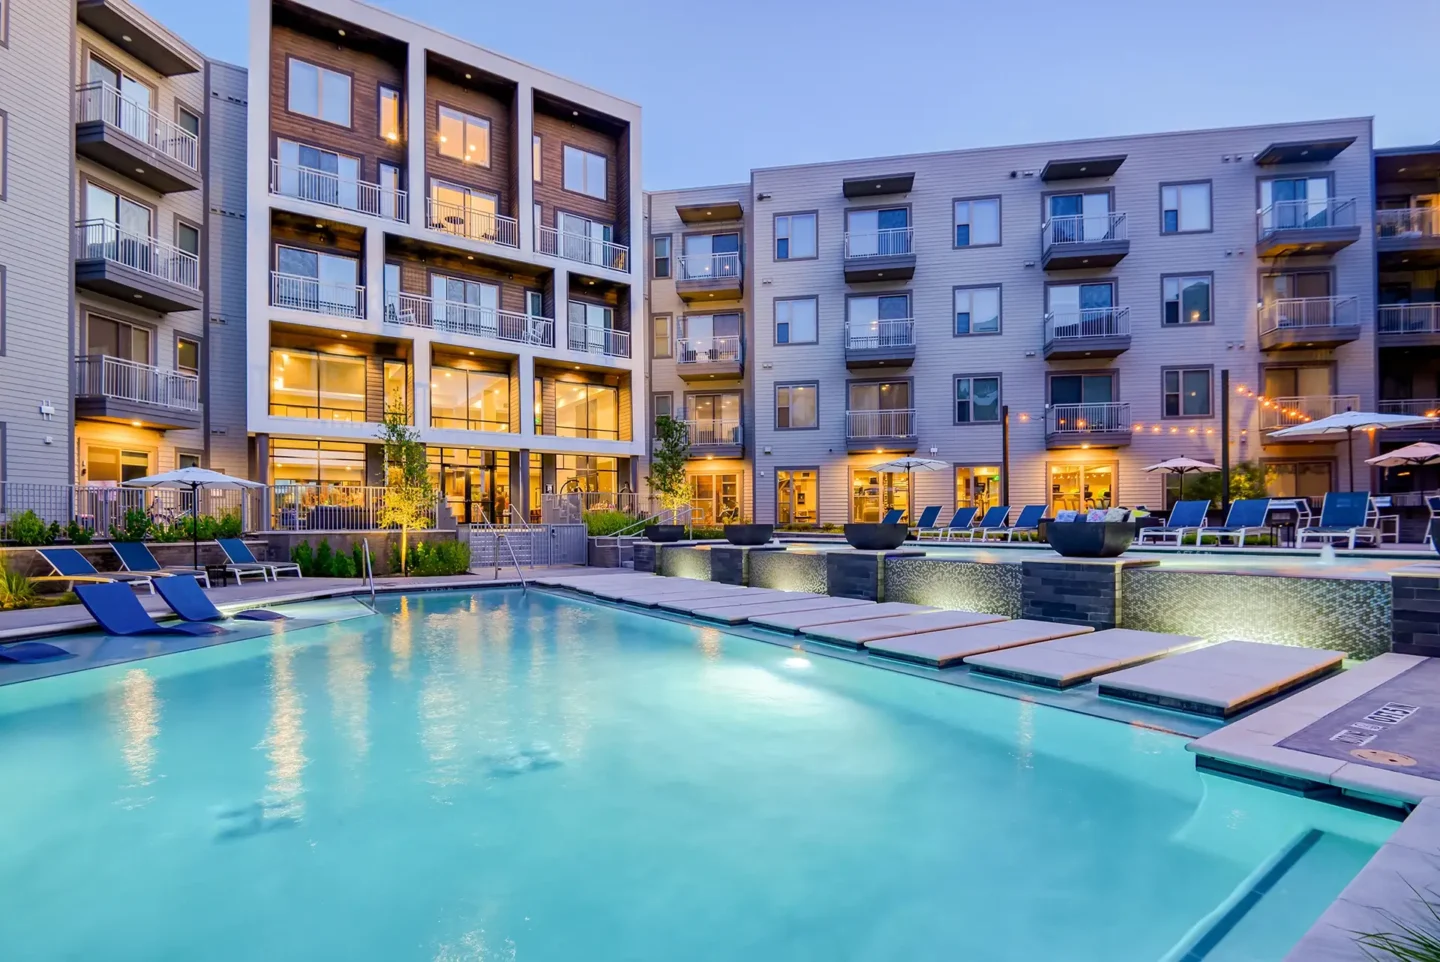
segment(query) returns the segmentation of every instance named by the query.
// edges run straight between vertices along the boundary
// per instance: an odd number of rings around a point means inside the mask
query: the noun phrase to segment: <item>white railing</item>
[[[863,322],[847,322],[845,326],[846,334],[846,346],[848,350],[872,350],[913,348],[915,344],[915,324],[913,318],[897,318]]]
[[[638,492],[572,491],[571,492],[542,494],[538,519],[532,505],[531,520],[547,524],[577,523],[583,521],[584,514],[593,511],[620,511],[637,518],[653,514],[655,509],[647,495]]]
[[[13,526],[19,516],[29,511],[46,524],[55,523],[66,527],[72,520],[81,528],[102,538],[109,537],[112,526],[122,527],[126,511],[144,511],[153,522],[184,525],[197,512],[203,517],[220,518],[230,514],[239,519],[241,531],[254,531],[263,517],[264,489],[204,489],[198,500],[191,491],[171,488],[130,488],[108,483],[70,485],[0,481],[0,539],[14,538]]]
[[[692,448],[723,445],[738,445],[742,443],[742,425],[739,419],[700,419],[684,421],[689,435],[689,441]]]
[[[193,290],[199,290],[199,274],[198,259],[195,255],[147,237],[131,233],[121,229],[118,224],[105,220],[82,221],[76,225],[77,260],[101,259],[141,272],[161,280]]]
[[[1306,230],[1356,226],[1356,203],[1353,199],[1324,199],[1279,201],[1257,211],[1257,238],[1262,240],[1269,234],[1282,230]]]
[[[1260,429],[1267,431],[1304,424],[1336,414],[1359,409],[1359,397],[1355,395],[1335,396],[1306,396],[1267,398],[1260,403],[1259,414]]]
[[[439,201],[432,197],[427,199],[427,228],[471,240],[514,248],[519,246],[518,223],[515,218],[483,210],[478,210],[462,205]]]
[[[1382,400],[1378,402],[1378,409],[1379,413],[1406,415],[1424,417],[1440,417],[1440,398],[1420,399]],[[1418,425],[1418,427],[1440,427],[1440,420],[1433,424],[1427,425]]]
[[[271,511],[271,530],[376,530],[385,527],[381,523],[387,490],[384,486],[355,486],[328,484],[276,484],[270,490]],[[439,495],[438,490],[427,509],[424,527],[432,528],[437,524]]]
[[[270,303],[273,307],[346,318],[365,318],[366,286],[322,282],[315,278],[271,271]]]
[[[536,246],[539,253],[623,272],[628,271],[629,250],[626,246],[589,237],[583,234],[568,232],[563,233],[555,228],[536,225]]]
[[[427,328],[479,337],[494,338],[526,344],[553,346],[553,319],[448,300],[436,303],[428,296],[391,291],[385,295],[384,323]]]
[[[1384,210],[1376,210],[1376,225],[1378,236],[1382,238],[1406,238],[1433,237],[1440,234],[1440,209],[1428,207]]]
[[[852,439],[907,437],[916,436],[916,411],[912,408],[846,412],[847,426],[847,438]]]
[[[718,279],[740,278],[741,272],[740,256],[738,252],[704,255],[682,255],[678,260],[678,272],[675,278],[679,281],[706,281]]]
[[[906,255],[913,254],[913,229],[909,227],[887,229],[871,232],[845,232],[844,237],[844,259],[850,259]]]
[[[270,191],[281,196],[291,197],[326,206],[340,208],[402,222],[408,220],[408,196],[406,191],[387,188],[374,184],[307,167],[283,164],[277,159],[271,159]]]
[[[199,412],[201,408],[198,377],[129,360],[99,354],[78,356],[74,359],[75,393],[76,397],[102,397],[135,402],[190,412]]]
[[[1045,313],[1044,318],[1044,334],[1046,344],[1062,340],[1130,336],[1128,307],[1107,307]]]
[[[677,338],[676,346],[675,363],[680,364],[735,363],[742,360],[742,350],[741,337],[734,335],[703,338]]]
[[[99,120],[192,170],[198,170],[198,141],[194,135],[143,106],[125,98],[113,87],[101,81],[77,86],[75,93],[76,120],[81,123]]]
[[[1302,329],[1318,329],[1358,325],[1358,299],[1353,296],[1343,296],[1277,299],[1258,308],[1259,333],[1264,334],[1279,330]]]
[[[1047,435],[1087,435],[1113,433],[1128,433],[1132,431],[1129,402],[1096,402],[1092,403],[1058,404],[1047,406],[1045,414]]]
[[[568,346],[570,350],[619,357],[630,357],[630,333],[596,325],[588,325],[572,322],[568,325]]]
[[[1128,226],[1126,214],[1122,212],[1109,212],[1102,214],[1055,215],[1042,223],[1042,250],[1048,250],[1055,246],[1128,240]]]
[[[1420,304],[1384,305],[1379,307],[1377,313],[1377,333],[1382,335],[1420,333],[1440,333],[1440,303],[1419,303]]]

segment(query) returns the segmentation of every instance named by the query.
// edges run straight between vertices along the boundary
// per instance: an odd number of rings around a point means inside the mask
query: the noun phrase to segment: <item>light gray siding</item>
[[[246,122],[248,78],[246,69],[212,60],[208,65],[206,173],[208,304],[205,380],[209,467],[232,474],[247,475],[248,451],[245,413],[246,365],[246,286],[244,253],[246,234]]]

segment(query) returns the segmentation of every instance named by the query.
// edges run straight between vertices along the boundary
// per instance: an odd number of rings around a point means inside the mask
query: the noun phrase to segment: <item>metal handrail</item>
[[[678,259],[676,281],[705,281],[720,278],[739,278],[742,271],[739,252],[729,252],[704,255],[681,255]]]
[[[1257,211],[1257,239],[1262,240],[1270,234],[1283,230],[1306,230],[1356,226],[1356,199],[1311,199],[1279,201]]]
[[[684,524],[688,531],[692,526],[692,506],[687,504],[675,509],[662,509],[656,516],[641,518],[608,536],[596,536],[597,547],[601,546],[602,538],[613,538],[617,553],[617,563],[623,568],[624,563],[622,538],[634,536],[637,532],[650,525],[664,523],[664,516],[668,511],[671,523],[679,523],[683,510]],[[633,566],[633,545],[631,558]]]
[[[1377,235],[1383,238],[1400,238],[1424,236],[1434,236],[1440,233],[1440,208],[1427,207],[1423,208],[1388,209],[1375,211]]]
[[[427,201],[426,228],[472,240],[514,248],[519,248],[518,223],[516,219],[499,213],[476,209],[463,205],[444,202],[431,197]]]
[[[717,417],[706,419],[686,419],[681,422],[686,426],[692,447],[697,447],[738,444],[742,443],[742,421],[737,418],[723,418]]]
[[[74,357],[75,393],[76,397],[103,397],[198,413],[202,410],[198,377],[177,371],[168,371],[152,365],[106,355],[94,354]]]
[[[154,149],[191,170],[198,170],[198,140],[196,136],[146,107],[127,98],[117,89],[101,80],[77,86],[75,90],[76,120],[82,123],[99,120]]]
[[[1377,334],[1384,335],[1419,333],[1440,333],[1440,303],[1427,302],[1413,304],[1381,305],[1377,311]]]
[[[1129,402],[1085,402],[1081,403],[1055,404],[1046,407],[1046,434],[1075,434],[1116,433],[1132,431]]]
[[[915,346],[915,323],[913,318],[886,318],[872,321],[846,322],[845,326],[847,350],[869,350],[889,348],[906,348]]]
[[[1440,398],[1429,398],[1425,399],[1407,399],[1379,400],[1377,409],[1380,413],[1408,415],[1426,417],[1435,417],[1440,416]],[[1435,427],[1440,425],[1418,425],[1418,427]]]
[[[150,237],[126,231],[116,222],[104,218],[78,222],[75,226],[78,260],[102,259],[193,290],[199,290],[198,257],[177,247],[159,242]]]
[[[528,586],[513,546],[505,536],[505,530],[491,522],[484,510],[480,509],[481,526],[483,530],[489,531],[497,546],[503,544],[508,552],[521,584],[523,593],[528,594]],[[497,550],[496,558],[495,575],[497,579],[500,571],[499,555]],[[528,533],[528,521],[525,527]]]
[[[1281,330],[1344,327],[1358,325],[1358,299],[1355,295],[1340,296],[1297,298],[1282,298],[1261,305],[1256,314],[1260,334]]]
[[[908,437],[916,435],[916,409],[912,408],[897,409],[851,410],[846,411],[847,427],[847,438],[854,439],[901,437]]]
[[[342,177],[338,174],[298,165],[283,164],[277,157],[271,160],[270,192],[325,206],[344,209],[403,222],[408,220],[408,194],[404,190],[388,188],[356,178]]]
[[[322,282],[317,278],[271,271],[270,306],[337,317],[360,319],[366,316],[366,286]]]
[[[1311,395],[1301,396],[1267,398],[1260,404],[1259,421],[1261,430],[1272,430],[1304,424],[1347,411],[1357,410],[1359,406],[1359,395]]]
[[[1076,311],[1052,312],[1044,314],[1044,332],[1046,344],[1059,340],[1125,336],[1131,335],[1128,307],[1084,308]]]
[[[1103,214],[1090,214],[1060,215],[1049,218],[1042,223],[1042,248],[1047,250],[1053,246],[1069,244],[1093,243],[1128,240],[1128,224],[1125,212],[1110,211]]]
[[[363,539],[365,568],[370,597],[370,606],[372,611],[375,611],[376,595],[373,573],[373,563],[371,550],[367,539]]]
[[[630,332],[601,326],[577,323],[572,321],[568,326],[568,346],[570,350],[616,357],[630,357],[631,347]]]
[[[876,257],[909,255],[913,253],[913,228],[905,227],[866,232],[844,232],[844,258],[848,260]]]
[[[563,232],[555,228],[537,224],[535,243],[537,252],[622,272],[628,272],[629,247],[623,245],[590,237],[584,234],[569,231]]]
[[[692,338],[679,338],[676,342],[675,364],[689,364],[719,362],[737,362],[742,360],[742,349],[741,338],[737,335],[724,335],[719,336]]]
[[[451,300],[434,301],[430,296],[401,292],[387,292],[385,296],[384,323],[427,328],[478,337],[489,337],[532,345],[553,346],[553,319]]]

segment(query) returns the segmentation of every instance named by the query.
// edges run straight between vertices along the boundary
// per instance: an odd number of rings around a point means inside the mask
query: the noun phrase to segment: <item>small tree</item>
[[[400,560],[402,574],[408,569],[408,533],[410,529],[425,526],[429,521],[435,505],[435,491],[429,479],[427,454],[417,431],[410,427],[404,411],[388,411],[385,416],[378,435],[383,445],[386,477],[386,492],[380,511],[380,524],[389,527],[397,527],[401,529]]]
[[[663,415],[656,418],[655,425],[656,448],[651,459],[651,471],[646,480],[653,494],[659,498],[663,508],[671,511],[673,521],[677,517],[679,508],[689,503],[689,485],[686,473],[686,464],[690,445],[688,429],[684,422]]]

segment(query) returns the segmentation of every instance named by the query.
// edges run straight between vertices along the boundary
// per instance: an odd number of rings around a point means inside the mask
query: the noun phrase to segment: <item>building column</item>
[[[421,45],[413,44],[408,47],[406,82],[407,167],[404,184],[408,192],[408,220],[411,225],[425,225],[428,188],[425,181],[426,119],[426,49]]]
[[[514,155],[517,161],[516,217],[518,226],[518,242],[522,251],[535,251],[535,231],[532,150],[534,90],[529,84],[517,84],[514,114]],[[558,149],[558,145],[551,145],[551,149]]]
[[[511,503],[520,510],[521,514],[528,519],[530,510],[529,471],[530,452],[528,448],[521,448],[511,461],[510,475]]]
[[[374,323],[384,319],[384,265],[385,261],[384,230],[368,227],[365,233],[363,245],[364,281],[366,285],[365,298],[365,317]]]
[[[413,355],[411,359],[412,373],[414,426],[422,430],[430,426],[431,418],[430,384],[432,375],[432,342],[428,333],[423,333],[417,329],[412,344]]]

